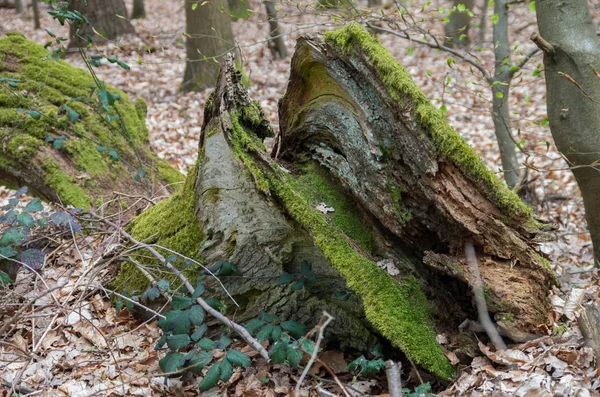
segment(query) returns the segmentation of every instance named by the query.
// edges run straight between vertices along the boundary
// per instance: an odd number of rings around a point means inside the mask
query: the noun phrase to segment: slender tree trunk
[[[600,70],[600,45],[586,0],[541,0],[537,2],[536,11],[540,38],[536,42],[544,51],[545,76],[547,87],[547,108],[550,127],[555,143],[560,151],[568,160],[580,188],[584,201],[587,221],[593,242],[596,261],[600,260],[600,168],[597,163],[600,158]],[[544,42],[550,45],[545,47]]]
[[[69,10],[77,10],[83,14],[89,21],[90,25],[72,24],[70,28],[70,47],[75,47],[87,45],[86,35],[89,35],[96,42],[114,39],[124,34],[135,33],[133,26],[130,21],[126,19],[127,11],[123,0],[111,0],[95,1],[89,0],[86,5],[82,0],[69,0]]]
[[[368,0],[368,6],[372,8],[377,6],[381,5],[381,0]]]
[[[498,22],[494,25],[493,32],[493,40],[495,44],[495,74],[492,89],[493,98],[492,105],[492,113],[496,136],[499,147],[504,175],[507,185],[511,188],[515,187],[519,181],[519,164],[516,151],[517,146],[512,136],[509,106],[509,92],[510,84],[514,72],[510,70],[510,50],[508,34],[508,0],[496,0],[494,3],[494,11],[498,16]]]
[[[481,47],[485,41],[486,28],[487,24],[487,18],[488,0],[483,0],[482,2],[479,29],[477,46]]]
[[[39,6],[39,0],[32,0],[33,17],[34,21],[34,28],[37,29],[41,29],[40,15]]]
[[[471,18],[468,13],[467,10],[471,11],[474,4],[474,0],[454,0],[454,7],[458,7],[449,17],[449,21],[446,25],[445,30],[445,34],[447,38],[446,44],[452,47],[467,47],[470,43],[469,33]],[[463,5],[466,9],[462,11],[457,10],[459,5]]]
[[[280,26],[277,18],[277,14],[274,3],[271,1],[265,1],[264,3],[268,19],[270,29],[269,36],[269,47],[274,57],[282,59],[287,57],[289,55],[282,36],[283,34],[283,30]]]
[[[131,19],[137,19],[144,18],[146,17],[145,6],[144,0],[134,0],[133,3],[133,8],[131,16]]]
[[[21,0],[15,0],[15,5],[16,13],[18,14],[22,14],[23,12],[23,1]]]
[[[196,91],[215,86],[219,70],[219,61],[226,53],[235,51],[235,43],[232,30],[228,4],[227,0],[215,0],[200,6],[196,0],[185,0],[186,28],[187,35],[186,44],[187,61],[182,86],[182,91]]]

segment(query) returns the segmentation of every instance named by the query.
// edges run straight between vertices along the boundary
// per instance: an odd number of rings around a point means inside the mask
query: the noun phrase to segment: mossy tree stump
[[[115,196],[115,192],[121,192],[131,196],[166,195],[181,186],[184,177],[166,162],[159,159],[151,149],[145,121],[146,105],[141,98],[132,103],[124,92],[107,86],[107,91],[120,99],[115,102],[116,110],[105,112],[91,87],[95,86],[92,75],[63,61],[49,60],[49,52],[41,46],[26,40],[22,34],[12,33],[0,40],[0,133],[2,144],[0,155],[0,183],[14,187],[27,184],[33,192],[49,200],[84,209],[95,207]],[[123,196],[118,204],[123,207],[134,200]],[[118,110],[123,124],[116,116]],[[147,178],[139,173],[143,169]]]
[[[210,265],[220,259],[235,262],[241,274],[221,280],[242,307],[230,311],[240,323],[262,311],[311,324],[325,308],[337,319],[327,330],[327,337],[344,347],[366,351],[382,337],[418,364],[445,379],[454,372],[436,341],[436,330],[453,331],[465,318],[476,319],[471,290],[472,278],[463,253],[464,244],[471,241],[477,248],[488,307],[500,325],[515,332],[536,333],[549,307],[547,293],[555,279],[532,247],[542,225],[534,219],[529,208],[482,164],[475,152],[448,125],[391,55],[359,25],[352,24],[324,36],[301,37],[296,47],[288,89],[280,103],[281,133],[271,158],[266,152],[262,140],[273,133],[258,104],[249,100],[231,56],[223,64],[216,89],[206,106],[197,162],[180,191],[134,219],[129,229],[137,239],[163,246]],[[297,292],[277,281],[282,273],[300,274],[302,260],[310,261],[315,277]],[[131,265],[124,266],[116,282],[137,289],[144,289],[148,280]],[[191,279],[200,270],[195,265],[184,270]]]

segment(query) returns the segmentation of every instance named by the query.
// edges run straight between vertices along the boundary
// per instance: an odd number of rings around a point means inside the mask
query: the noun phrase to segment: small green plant
[[[415,387],[414,391],[411,392],[409,388],[404,388],[402,389],[403,393],[404,396],[409,397],[435,397],[435,394],[431,393],[431,386],[429,382],[427,382],[423,384],[416,387]]]
[[[301,273],[299,274],[282,273],[277,284],[282,285],[288,284],[294,282],[291,286],[291,291],[297,291],[303,288],[307,280],[308,281],[313,281],[316,279],[316,275],[312,271],[312,267],[311,263],[305,260],[302,260],[301,265]]]
[[[382,349],[383,348],[381,344],[377,344],[371,351],[371,353],[375,358],[371,360],[366,359],[364,355],[362,355],[351,362],[348,366],[348,370],[353,371],[358,370],[358,375],[363,375],[367,376],[376,374],[385,368],[385,361],[381,357],[383,356]]]
[[[32,270],[37,270],[43,265],[45,258],[45,253],[38,249],[28,247],[30,242],[35,236],[37,230],[52,226],[75,232],[81,232],[82,228],[73,216],[66,212],[56,212],[51,214],[45,213],[40,198],[35,198],[19,210],[22,198],[27,192],[27,187],[22,187],[14,193],[3,208],[4,213],[0,217],[0,285],[14,282],[20,267],[24,266]]]

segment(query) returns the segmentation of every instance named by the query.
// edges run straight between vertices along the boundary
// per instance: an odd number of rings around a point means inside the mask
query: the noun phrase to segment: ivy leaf
[[[29,249],[23,252],[22,252],[20,256],[20,260],[28,266],[35,270],[39,269],[43,265],[45,257],[45,253],[39,250],[35,249]]]
[[[188,361],[187,366],[190,367],[189,370],[190,371],[197,374],[207,365],[211,362],[213,357],[211,352],[200,352]]]
[[[67,116],[69,120],[72,124],[75,124],[78,120],[80,116],[75,110],[69,108],[69,109],[67,112]]]
[[[206,289],[204,283],[205,282],[200,281],[196,287],[192,295],[192,299],[196,300],[199,297],[204,293]]]
[[[204,320],[205,316],[205,314],[203,308],[199,305],[194,305],[189,309],[189,312],[188,316],[192,324],[198,326],[202,324]]]
[[[252,319],[245,324],[244,326],[248,332],[252,335],[254,335],[265,323],[265,322],[256,318]]]
[[[64,146],[65,139],[57,139],[53,141],[53,147],[58,150],[62,149]]]
[[[227,382],[231,377],[233,374],[233,367],[231,363],[226,358],[219,363],[220,367],[220,378],[223,382]]]
[[[210,339],[208,338],[202,338],[197,344],[198,347],[204,350],[214,350],[216,347],[216,343]]]
[[[146,302],[155,300],[156,299],[160,296],[160,293],[158,289],[154,287],[151,287],[146,289],[141,298],[142,302]]]
[[[196,342],[207,332],[208,328],[209,327],[205,324],[203,324],[191,335],[191,339]]]
[[[301,265],[301,273],[304,275],[306,275],[311,272],[312,268],[312,267],[311,263],[306,260],[302,260]]]
[[[109,155],[113,161],[119,161],[119,156],[117,151],[113,149],[110,149],[109,151]]]
[[[168,347],[172,350],[177,350],[182,348],[186,346],[190,343],[191,340],[189,335],[185,334],[177,334],[179,335],[174,335],[168,336],[166,340],[167,344]]]
[[[183,365],[184,361],[184,355],[180,353],[176,352],[169,352],[166,356],[159,361],[159,367],[163,373],[167,373],[176,372],[178,368]]]
[[[217,385],[219,379],[221,368],[219,362],[211,366],[202,380],[199,385],[199,391],[206,391]]]
[[[159,339],[156,344],[154,348],[154,350],[159,350],[166,342],[166,340],[169,335],[167,334],[163,334]],[[117,311],[117,313],[119,313],[122,306],[123,302],[124,301],[120,300],[116,303],[118,304],[119,303],[121,304],[121,308],[119,308],[115,307],[115,308]]]
[[[37,111],[29,111],[29,113],[30,117],[36,120],[40,120],[41,116],[41,113]]]
[[[233,365],[245,368],[249,367],[251,365],[251,361],[250,357],[245,354],[234,349],[229,349],[226,355],[226,359]]]
[[[283,285],[288,283],[294,280],[294,275],[291,274],[286,272],[286,273],[281,274],[279,278],[278,285]]]
[[[28,228],[33,226],[35,222],[34,223],[34,219],[30,214],[26,213],[22,213],[18,215],[17,216],[17,222],[22,226]]]
[[[256,336],[257,341],[267,341],[272,333],[274,327],[272,324],[268,324],[260,330]]]
[[[32,213],[39,212],[43,210],[43,207],[40,199],[35,197],[32,201],[27,204],[23,210],[23,212]]]
[[[191,306],[194,302],[191,298],[182,296],[175,295],[172,299],[171,305],[173,309],[178,310],[182,310],[187,308]]]

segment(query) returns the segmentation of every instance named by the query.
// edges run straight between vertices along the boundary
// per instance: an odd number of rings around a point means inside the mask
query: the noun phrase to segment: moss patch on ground
[[[444,379],[453,377],[454,369],[445,356],[441,347],[436,341],[436,334],[431,315],[431,308],[416,279],[411,276],[405,277],[401,284],[378,267],[375,263],[356,252],[336,227],[328,223],[320,213],[311,207],[308,201],[292,187],[278,165],[274,163],[269,167],[257,163],[252,154],[265,150],[256,141],[256,135],[242,127],[238,119],[240,112],[232,112],[232,144],[235,155],[239,158],[253,178],[258,189],[263,192],[276,198],[291,217],[314,237],[316,245],[321,249],[325,256],[346,280],[349,288],[362,298],[366,316],[379,332],[415,362]]]
[[[340,48],[342,53],[348,55],[360,50],[369,58],[369,62],[375,66],[382,81],[391,97],[402,107],[410,106],[417,115],[424,131],[428,134],[442,156],[448,159],[473,181],[482,185],[487,197],[513,219],[526,221],[532,218],[532,210],[520,200],[518,196],[511,190],[485,166],[473,148],[466,143],[460,136],[447,122],[439,110],[435,108],[416,85],[409,74],[384,47],[359,24],[353,22],[337,30],[326,32],[325,41]]]

